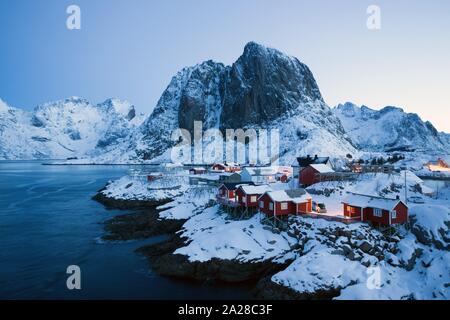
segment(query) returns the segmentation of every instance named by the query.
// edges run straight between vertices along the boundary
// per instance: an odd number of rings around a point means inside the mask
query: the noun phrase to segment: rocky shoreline
[[[102,193],[103,188],[92,198],[107,207],[123,210],[136,210],[136,212],[116,216],[104,222],[104,227],[107,234],[101,237],[105,241],[122,241],[140,239],[166,234],[171,234],[177,232],[185,222],[187,220],[182,220],[160,219],[158,212],[157,207],[171,201],[171,199],[166,199],[158,201],[130,200],[113,199],[106,196]]]
[[[187,240],[181,238],[177,235],[173,235],[168,241],[139,248],[137,252],[147,257],[154,271],[161,275],[177,278],[193,280],[204,282],[225,282],[229,283],[250,282],[256,282],[264,277],[275,273],[285,268],[289,263],[280,264],[271,261],[257,262],[242,262],[231,260],[226,260],[214,258],[206,262],[190,261],[186,256],[172,253],[177,249],[185,245]]]
[[[250,283],[255,286],[255,296],[259,298],[274,299],[270,295],[264,294],[261,283],[270,283],[270,281],[261,282],[265,279],[287,267],[291,261],[287,261],[282,264],[274,262],[270,260],[261,262],[242,262],[215,258],[205,262],[191,261],[185,256],[173,252],[186,245],[188,240],[180,237],[177,233],[182,227],[186,220],[176,220],[160,219],[158,213],[157,206],[170,202],[171,198],[161,201],[125,200],[112,199],[106,196],[100,191],[92,198],[107,207],[125,210],[136,210],[136,212],[117,216],[105,221],[105,229],[108,233],[101,238],[107,241],[121,241],[146,238],[164,234],[169,234],[170,238],[162,242],[138,248],[136,252],[147,258],[153,271],[161,275],[177,279],[188,280],[211,284],[218,283]]]

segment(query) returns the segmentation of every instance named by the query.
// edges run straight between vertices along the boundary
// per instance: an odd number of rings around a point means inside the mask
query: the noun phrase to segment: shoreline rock
[[[173,200],[172,199],[150,200],[126,199],[128,200],[122,199],[117,199],[108,197],[101,192],[106,189],[104,188],[96,192],[98,193],[91,198],[109,208],[112,208],[124,210],[145,209],[145,208],[156,209],[157,206],[163,205]]]
[[[281,264],[275,263],[269,260],[262,262],[242,262],[230,260],[225,260],[214,258],[206,262],[194,261],[189,261],[188,257],[178,254],[172,254],[175,250],[185,245],[185,240],[176,235],[167,241],[139,248],[137,252],[147,257],[153,270],[162,276],[199,281],[233,283],[256,282],[264,277],[282,270],[287,267],[288,263]]]
[[[255,293],[256,298],[266,300],[330,300],[340,295],[341,289],[339,288],[334,288],[327,290],[323,290],[317,291],[313,293],[304,293],[298,292],[290,288],[283,286],[271,281],[271,277],[265,277],[258,282],[255,288]]]
[[[98,191],[96,195],[91,198],[105,206],[105,207],[123,210],[135,210],[136,212],[115,216],[105,221],[104,226],[107,234],[102,236],[102,240],[111,241],[121,241],[141,239],[166,234],[172,234],[180,230],[182,226],[186,221],[185,219],[176,220],[174,219],[161,219],[157,207],[173,200],[167,199],[156,201],[133,200],[133,199],[128,200],[116,199],[105,196],[102,192],[103,189]]]

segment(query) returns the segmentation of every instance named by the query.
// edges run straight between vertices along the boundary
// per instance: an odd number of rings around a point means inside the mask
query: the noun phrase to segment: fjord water
[[[214,287],[164,278],[152,273],[147,260],[133,251],[142,246],[163,240],[164,236],[136,241],[106,243],[98,240],[104,232],[102,221],[118,214],[131,213],[133,211],[109,210],[90,198],[106,184],[108,180],[117,179],[137,167],[117,166],[65,166],[43,165],[39,162],[12,162],[0,161],[0,299],[155,299],[190,299],[201,298],[208,299],[245,298],[249,297],[249,288],[237,287]],[[67,277],[66,270],[69,265],[78,265],[81,269],[81,290],[68,290],[66,286]]]

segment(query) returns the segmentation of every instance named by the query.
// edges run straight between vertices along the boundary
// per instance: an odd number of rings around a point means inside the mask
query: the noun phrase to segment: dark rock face
[[[172,200],[167,199],[156,201],[130,200],[120,200],[107,197],[102,192],[102,188],[92,199],[97,201],[109,208],[128,210],[139,210],[138,212],[116,216],[108,220],[104,223],[107,234],[102,237],[103,240],[121,241],[147,238],[154,236],[174,233],[180,230],[186,220],[180,220],[160,219],[156,207]]]
[[[153,270],[161,275],[170,277],[200,281],[213,281],[235,283],[242,282],[255,281],[267,275],[276,273],[286,267],[289,264],[276,264],[271,261],[257,262],[253,263],[251,262],[243,263],[231,260],[224,260],[215,258],[205,262],[189,261],[186,256],[173,253],[176,249],[185,245],[185,241],[177,236],[173,236],[169,241],[142,247],[136,251],[148,258]]]
[[[313,293],[301,293],[287,287],[283,286],[271,281],[270,277],[265,277],[259,281],[255,289],[255,295],[258,299],[277,300],[330,300],[340,295],[341,288],[333,288],[317,291]]]
[[[343,148],[354,148],[345,136],[345,132],[340,122],[323,100],[317,84],[309,68],[297,59],[286,55],[276,50],[252,42],[247,44],[241,57],[231,67],[211,61],[207,61],[193,67],[183,69],[176,75],[162,95],[154,111],[140,128],[143,138],[142,147],[136,151],[138,158],[151,159],[160,155],[175,144],[171,139],[172,132],[179,128],[186,129],[192,133],[195,121],[202,121],[204,131],[209,128],[232,129],[254,127],[270,127],[270,123],[279,127],[278,119],[289,117],[302,117],[307,124],[315,123],[319,130],[324,130],[341,142]],[[283,138],[290,140],[295,137],[290,135]],[[307,132],[302,136],[307,137]]]
[[[223,109],[221,117],[222,128],[241,128],[253,124],[260,124],[280,117],[290,110],[297,108],[299,104],[317,100],[323,101],[319,89],[311,72],[307,66],[301,63],[295,58],[289,57],[274,49],[267,48],[250,41],[246,46],[243,54],[232,67],[227,69],[226,75],[223,86]]]
[[[148,209],[144,212],[135,213],[117,216],[105,222],[105,230],[109,233],[101,238],[105,240],[116,240],[120,241],[140,239],[148,238],[154,236],[174,233],[181,229],[182,226],[187,220],[171,220],[167,219],[161,220],[156,209]]]

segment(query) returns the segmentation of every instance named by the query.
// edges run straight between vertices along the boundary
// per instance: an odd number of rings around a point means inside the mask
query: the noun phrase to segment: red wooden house
[[[216,163],[212,166],[212,170],[218,172],[236,172],[241,171],[241,167],[238,165],[234,163]]]
[[[211,169],[214,171],[221,172],[225,172],[226,167],[225,164],[221,163],[215,163],[212,167]]]
[[[292,190],[288,190],[270,191],[263,194],[259,199],[259,205],[260,211],[269,216],[283,216],[293,214],[301,214],[310,213],[312,210],[312,199],[310,195],[303,189],[296,189]]]
[[[299,174],[299,184],[302,186],[309,186],[319,182],[327,180],[327,179],[326,175],[328,174],[335,173],[333,169],[327,165],[323,164],[310,164],[301,170]]]
[[[242,185],[237,188],[235,195],[236,200],[239,205],[243,207],[253,208],[258,207],[258,200],[260,196],[269,191],[271,191],[270,187],[266,185],[261,185],[257,186],[251,185]]]
[[[392,199],[353,193],[349,193],[342,203],[343,203],[344,216],[350,218],[358,219],[361,221],[369,221],[377,225],[392,225],[404,223],[408,221],[408,206],[399,199]]]

